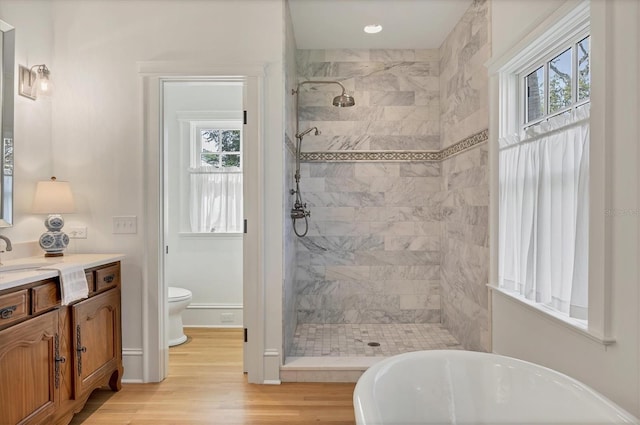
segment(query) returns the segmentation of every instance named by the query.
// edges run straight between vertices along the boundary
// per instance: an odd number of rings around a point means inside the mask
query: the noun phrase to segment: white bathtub
[[[461,424],[640,424],[637,419],[598,393],[576,380],[550,369],[527,362],[493,354],[450,350],[433,350],[407,353],[385,359],[368,369],[357,382],[353,398],[357,425]]]

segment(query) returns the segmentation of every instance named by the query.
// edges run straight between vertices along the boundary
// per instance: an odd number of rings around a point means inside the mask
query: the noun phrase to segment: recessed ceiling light
[[[366,25],[364,28],[364,32],[371,34],[380,33],[378,32],[382,31],[382,26],[378,24],[369,24],[371,25]]]

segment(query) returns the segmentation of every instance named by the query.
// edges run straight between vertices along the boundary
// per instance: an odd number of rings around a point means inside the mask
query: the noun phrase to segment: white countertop
[[[86,269],[122,260],[125,256],[122,254],[71,254],[60,257],[46,257],[42,256],[21,258],[12,260],[4,261],[0,267],[0,290],[8,289],[33,282],[49,278],[58,276],[58,271],[39,268],[61,263],[70,264],[78,264]],[[32,266],[31,268],[25,269],[19,269],[22,266],[27,267]],[[18,269],[10,270],[13,267],[17,267]]]

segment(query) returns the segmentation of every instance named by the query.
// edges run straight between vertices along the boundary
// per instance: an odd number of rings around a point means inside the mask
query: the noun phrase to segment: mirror
[[[0,186],[0,217],[6,224],[0,221],[0,228],[13,224],[13,188],[14,166],[14,104],[15,68],[15,29],[0,19],[0,146],[1,173]]]

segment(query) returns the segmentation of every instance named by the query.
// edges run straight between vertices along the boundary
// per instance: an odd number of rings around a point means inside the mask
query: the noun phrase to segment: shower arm
[[[299,118],[298,103],[298,99],[299,93],[301,86],[308,84],[336,84],[340,86],[342,91],[341,95],[343,96],[346,94],[346,90],[343,84],[337,81],[328,81],[310,80],[299,82],[296,88],[291,90],[292,94],[296,96],[295,103],[296,125],[295,133],[295,137],[298,138],[299,136]]]
[[[292,89],[292,94],[297,94],[301,86],[307,84],[335,84],[339,85],[342,89],[342,94],[346,94],[346,90],[342,83],[339,82],[334,80],[329,81],[313,80],[308,80],[301,82],[297,85],[296,89]]]
[[[340,86],[342,90],[341,94],[343,97],[346,93],[346,90],[343,84],[337,81],[330,81],[310,80],[299,82],[296,88],[291,90],[292,95],[295,95],[295,120],[296,126],[295,130],[296,146],[296,170],[295,175],[296,183],[299,183],[300,177],[300,154],[302,139],[304,135],[299,133],[299,101],[298,97],[301,86],[308,84],[336,84]],[[312,129],[309,129],[305,134],[309,132]]]

